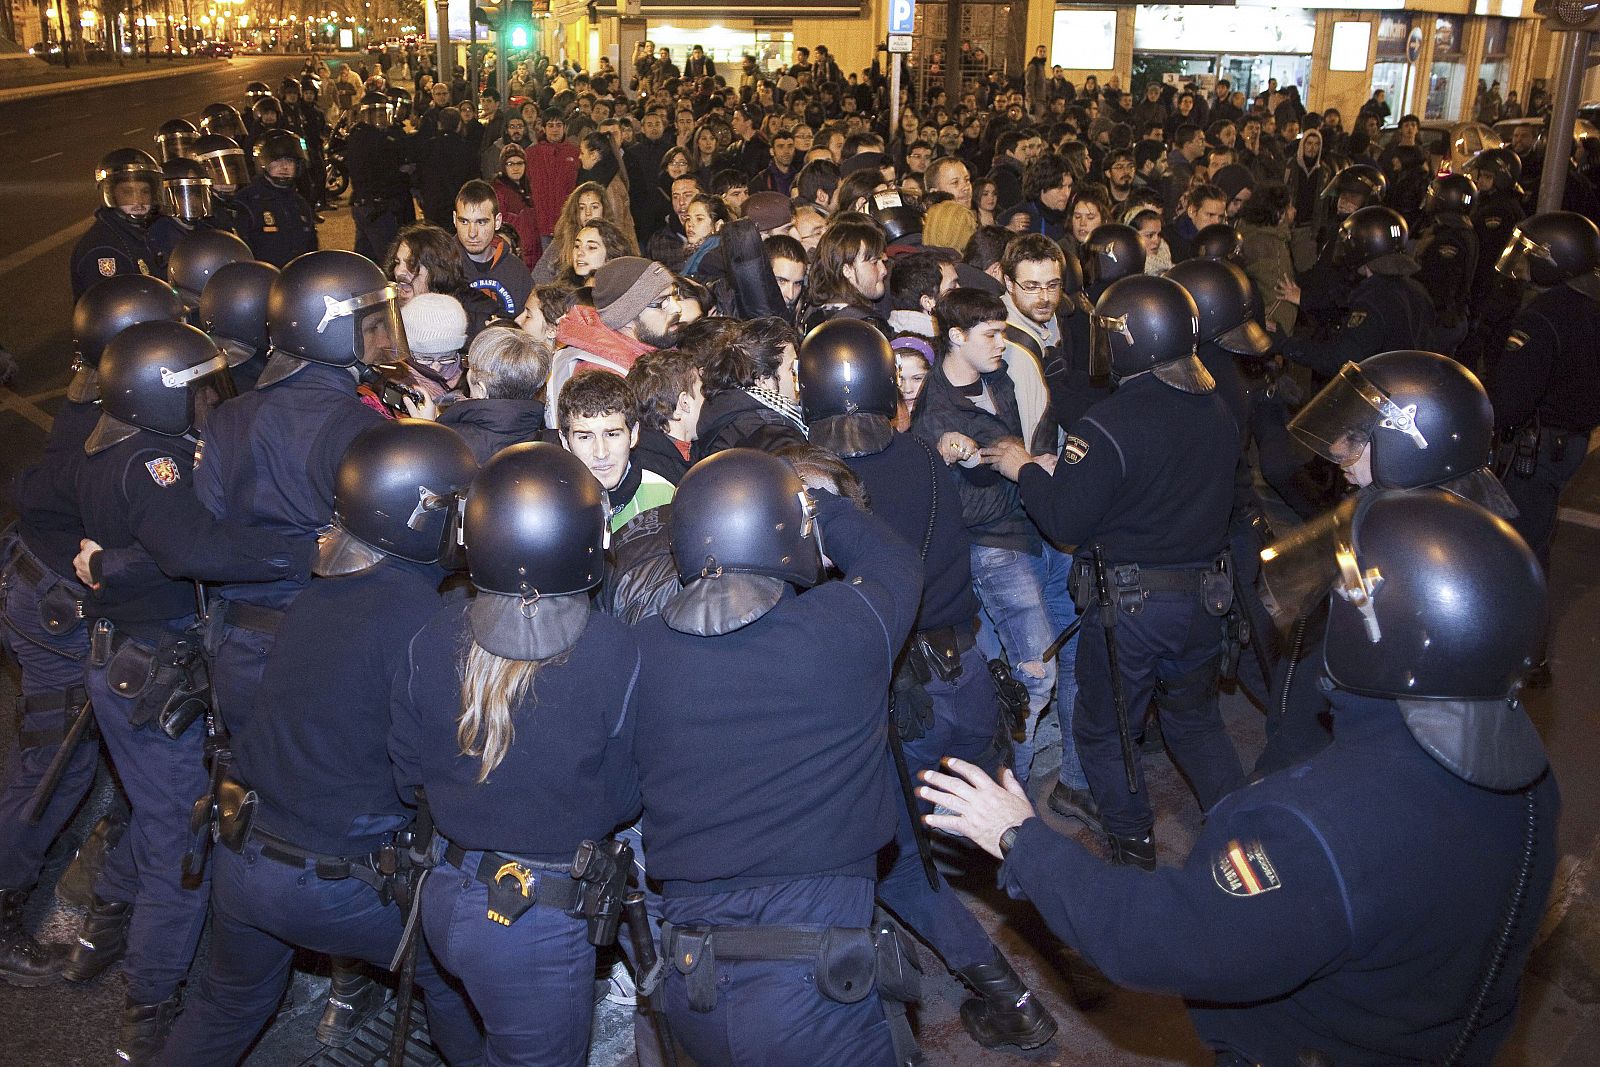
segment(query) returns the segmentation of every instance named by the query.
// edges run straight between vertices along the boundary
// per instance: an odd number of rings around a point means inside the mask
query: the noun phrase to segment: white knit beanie
[[[400,310],[408,344],[412,352],[424,355],[442,355],[461,351],[466,346],[468,321],[465,310],[455,298],[442,294],[426,293],[414,297]]]

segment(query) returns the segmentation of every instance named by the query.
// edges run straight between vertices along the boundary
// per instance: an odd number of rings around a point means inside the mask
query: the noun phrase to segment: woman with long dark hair
[[[525,148],[516,144],[509,144],[502,150],[499,169],[493,181],[498,210],[505,226],[511,227],[518,236],[521,254],[525,264],[531,269],[539,262],[542,249],[532,196],[526,176],[526,163]]]

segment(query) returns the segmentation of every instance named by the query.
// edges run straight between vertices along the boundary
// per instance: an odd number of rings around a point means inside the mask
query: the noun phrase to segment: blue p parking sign
[[[890,0],[888,33],[892,35],[913,34],[914,28],[915,0]]]

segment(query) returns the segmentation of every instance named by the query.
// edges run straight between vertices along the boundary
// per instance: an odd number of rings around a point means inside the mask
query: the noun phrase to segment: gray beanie
[[[670,292],[676,284],[673,274],[656,261],[641,257],[621,257],[608,262],[596,271],[592,287],[594,306],[603,324],[609,328],[619,330],[635,321],[646,306]]]

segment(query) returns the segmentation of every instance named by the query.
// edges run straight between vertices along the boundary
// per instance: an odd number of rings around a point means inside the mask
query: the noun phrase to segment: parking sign
[[[915,0],[890,0],[888,33],[892,35],[913,34],[914,28]]]

